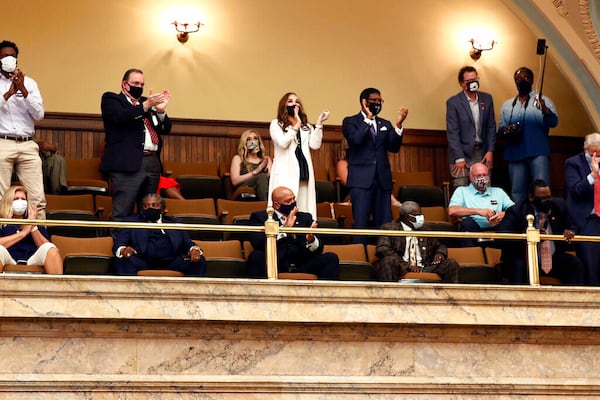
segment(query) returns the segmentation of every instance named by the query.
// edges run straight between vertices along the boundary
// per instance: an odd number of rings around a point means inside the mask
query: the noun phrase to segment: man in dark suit
[[[551,268],[549,272],[544,271],[541,258],[542,252],[541,245],[538,251],[540,274],[556,277],[566,284],[575,285],[583,284],[583,267],[581,262],[578,258],[566,252],[572,250],[567,243],[575,236],[575,232],[569,229],[568,218],[564,199],[552,197],[551,190],[548,184],[542,180],[536,180],[529,185],[528,198],[517,203],[512,207],[508,209],[502,222],[497,231],[511,233],[522,233],[526,231],[528,225],[526,217],[530,214],[535,216],[534,224],[542,234],[562,234],[567,242],[563,241],[551,241],[549,247],[552,254]],[[525,284],[529,283],[526,257],[527,251],[526,242],[522,240],[512,241],[501,243],[502,247],[503,275],[508,279],[509,283],[520,284]]]
[[[354,228],[367,228],[372,214],[373,222],[376,227],[392,220],[391,207],[391,197],[393,186],[388,152],[398,153],[402,142],[403,123],[408,113],[408,109],[401,108],[394,127],[388,120],[377,117],[382,107],[383,102],[380,91],[374,88],[366,88],[360,94],[361,111],[356,115],[343,118],[343,133],[348,143],[348,173],[347,186],[350,190]],[[367,244],[367,237],[354,237],[355,242]]]
[[[136,275],[138,270],[161,269],[180,271],[189,276],[203,276],[206,271],[206,262],[203,256],[203,252],[190,238],[187,232],[182,230],[160,229],[120,229],[115,240],[113,249],[116,256],[115,270],[118,275]],[[155,193],[145,195],[142,202],[142,213],[124,219],[129,222],[143,222],[159,224],[177,222],[176,218],[165,216],[165,201],[161,196]]]
[[[313,234],[292,234],[280,233],[277,238],[277,259],[279,272],[298,272],[314,274],[320,279],[329,280],[339,280],[339,260],[337,255],[333,253],[323,253],[323,244],[319,237]],[[300,212],[296,206],[295,196],[292,190],[286,187],[276,187],[272,193],[272,201],[275,212],[273,217],[284,227],[313,227],[317,226],[310,213]],[[266,239],[264,233],[251,233],[251,242],[253,250],[248,259],[248,267],[250,276],[257,278],[266,278],[266,264],[265,251]],[[263,226],[268,217],[266,211],[258,211],[251,214],[250,225]]]
[[[600,158],[600,133],[587,134],[584,141],[584,152],[569,158],[565,162],[565,176],[567,207],[569,215],[577,234],[584,235],[600,235],[600,211],[594,208],[594,187],[600,180],[599,166]],[[590,242],[576,242],[577,252],[584,266],[586,284],[595,286],[600,285],[600,243]]]
[[[121,85],[122,90],[119,94],[107,92],[102,95],[101,108],[105,131],[105,148],[99,171],[107,175],[113,202],[112,219],[119,220],[132,214],[136,203],[140,206],[141,199],[145,194],[156,192],[162,168],[160,157],[162,146],[161,135],[170,133],[171,124],[165,110],[170,98],[168,90],[155,94],[150,93],[147,97],[143,97],[144,76],[140,69],[130,69],[124,73]]]
[[[480,162],[484,164],[491,170],[493,163],[493,153],[495,149],[496,137],[496,127],[493,100],[490,94],[479,91],[479,78],[476,69],[471,66],[466,66],[460,69],[458,76],[458,81],[463,90],[447,100],[446,120],[448,147],[448,159],[450,163],[450,171],[454,186],[465,186],[469,184],[469,168],[474,163]]]
[[[455,260],[447,257],[447,248],[436,238],[425,237],[381,236],[378,241],[376,249],[376,254],[379,259],[375,266],[379,281],[397,281],[408,272],[432,272],[440,275],[444,282],[458,283],[459,265]],[[398,230],[409,231],[422,229],[424,222],[424,218],[419,204],[412,201],[404,201],[400,207],[400,216],[398,220],[384,224],[381,228],[385,230]]]

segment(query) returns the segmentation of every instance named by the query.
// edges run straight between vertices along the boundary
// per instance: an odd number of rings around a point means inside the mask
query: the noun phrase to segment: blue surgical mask
[[[411,217],[415,218],[415,221],[413,222],[412,223],[414,229],[417,230],[423,227],[425,219],[423,214],[420,214],[416,215],[411,215]]]

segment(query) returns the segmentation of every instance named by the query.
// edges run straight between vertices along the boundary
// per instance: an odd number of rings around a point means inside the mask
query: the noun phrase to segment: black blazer
[[[509,233],[525,233],[527,226],[527,222],[526,217],[529,213],[535,216],[535,211],[528,199],[524,199],[507,210],[504,218],[497,230],[498,232]],[[551,210],[549,214],[549,223],[553,234],[562,235],[565,229],[569,229],[570,227],[566,209],[565,201],[560,198],[553,197],[551,200]],[[503,261],[512,258],[521,258],[525,257],[526,251],[526,242],[522,240],[515,241],[511,240],[503,240],[501,244],[503,251]],[[554,241],[556,252],[562,252],[572,250],[571,245],[563,241]],[[534,221],[534,224],[538,221]]]
[[[376,177],[382,189],[391,191],[393,186],[388,152],[398,153],[402,142],[402,136],[398,136],[393,125],[387,120],[376,117],[377,129],[377,135],[374,141],[370,129],[370,125],[364,122],[364,116],[360,113],[356,115],[344,118],[342,127],[344,135],[348,143],[348,174],[347,187],[368,189]]]
[[[133,106],[123,93],[118,94],[107,92],[102,95],[101,106],[105,132],[105,148],[100,167],[100,172],[134,172],[140,169],[143,157],[145,132],[143,118],[146,117],[150,120],[159,136],[158,151],[159,155],[162,148],[162,140],[161,135],[168,134],[171,129],[171,122],[166,115],[161,123],[157,116],[153,118],[154,110],[144,113],[142,103],[146,98],[140,97],[140,104]],[[159,122],[154,124],[155,120]]]
[[[113,253],[121,246],[130,246],[136,249],[140,255],[144,255],[147,251],[151,230],[139,229],[129,229],[125,228],[119,230],[114,242]],[[166,229],[166,232],[173,248],[183,256],[187,256],[189,249],[196,244],[191,240],[187,231]],[[124,219],[123,221],[132,222],[146,222],[141,215],[135,215]],[[170,223],[179,222],[176,218],[163,215],[162,220],[166,223]]]
[[[303,264],[315,256],[322,253],[323,249],[323,243],[319,239],[319,247],[314,251],[310,251],[306,246],[306,234],[302,234],[292,235],[288,234],[288,236],[277,241],[278,270],[286,270],[292,264],[299,266]],[[252,232],[250,239],[253,249],[265,251],[266,241],[265,233],[256,232]],[[294,226],[301,227],[310,227],[313,221],[311,213],[299,212],[296,215],[296,221]],[[255,226],[263,226],[268,217],[266,211],[256,211],[251,214],[249,224]],[[276,214],[274,214],[274,219],[279,221]]]

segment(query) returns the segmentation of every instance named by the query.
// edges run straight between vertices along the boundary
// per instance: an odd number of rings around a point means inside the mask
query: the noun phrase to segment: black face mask
[[[379,114],[380,113],[382,108],[382,104],[380,103],[369,103],[368,106],[369,111],[375,116]]]
[[[129,89],[128,92],[132,98],[137,99],[139,99],[142,95],[143,91],[143,87],[138,87],[129,85]]]
[[[148,208],[142,212],[142,216],[146,221],[151,222],[157,222],[160,218],[163,212],[159,209],[153,208]]]
[[[287,111],[288,115],[293,116],[295,115],[295,106],[287,106]]]
[[[296,207],[296,201],[295,201],[290,204],[286,205],[282,204],[280,204],[279,209],[278,211],[282,214],[287,216],[288,215],[289,215],[292,210]]]
[[[532,205],[534,206],[537,211],[546,213],[546,214],[550,211],[551,207],[551,200],[549,199],[543,200],[537,197],[532,201]]]
[[[527,95],[531,92],[532,88],[532,83],[528,81],[524,80],[520,80],[516,82],[519,94],[523,95]]]

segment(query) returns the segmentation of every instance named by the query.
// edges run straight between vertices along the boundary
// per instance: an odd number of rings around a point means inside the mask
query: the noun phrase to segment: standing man
[[[571,222],[579,235],[600,235],[600,174],[599,170],[600,156],[600,133],[587,134],[584,140],[584,152],[569,158],[565,161],[565,177],[567,208]],[[584,278],[587,285],[600,286],[600,243],[594,242],[576,242],[577,253],[584,266]]]
[[[446,118],[448,149],[448,159],[450,163],[450,173],[453,180],[453,187],[469,185],[469,169],[473,163],[481,162],[491,170],[493,163],[493,153],[495,149],[496,137],[496,126],[493,99],[490,94],[479,91],[479,78],[476,69],[471,66],[463,66],[458,73],[458,81],[463,90],[447,100]]]
[[[515,97],[504,102],[501,112],[498,135],[505,139],[505,150],[504,155],[507,162],[513,201],[518,202],[526,198],[529,183],[535,180],[540,179],[550,184],[550,158],[549,129],[558,126],[558,116],[553,102],[545,95],[540,98],[539,94],[532,90],[534,79],[533,71],[525,66],[515,70],[514,79],[518,92]]]
[[[101,107],[105,130],[105,150],[99,170],[107,175],[113,200],[112,219],[119,221],[133,213],[135,204],[141,205],[141,199],[145,194],[156,192],[162,169],[160,154],[162,147],[161,135],[170,133],[171,123],[166,113],[166,108],[171,96],[167,90],[156,94],[149,93],[148,97],[143,97],[144,75],[140,69],[130,69],[124,73],[121,85],[122,92],[118,94],[107,92],[102,95]]]
[[[365,88],[360,95],[361,111],[356,115],[343,118],[343,133],[348,143],[348,175],[347,186],[350,190],[353,218],[353,228],[368,228],[371,214],[375,226],[379,227],[383,224],[392,220],[390,199],[393,187],[390,165],[387,152],[398,152],[402,143],[403,123],[409,113],[407,108],[400,108],[395,127],[387,120],[377,117],[382,108],[383,101],[380,91],[374,88]],[[354,237],[355,242],[367,244],[367,237]]]
[[[0,101],[0,197],[11,187],[11,178],[14,167],[17,177],[29,193],[29,200],[36,208],[39,219],[45,219],[45,210],[46,202],[44,194],[42,167],[38,144],[32,139],[35,133],[34,121],[42,120],[44,116],[44,109],[41,95],[36,82],[17,68],[18,49],[15,43],[3,40],[0,44],[0,90],[2,94]]]

